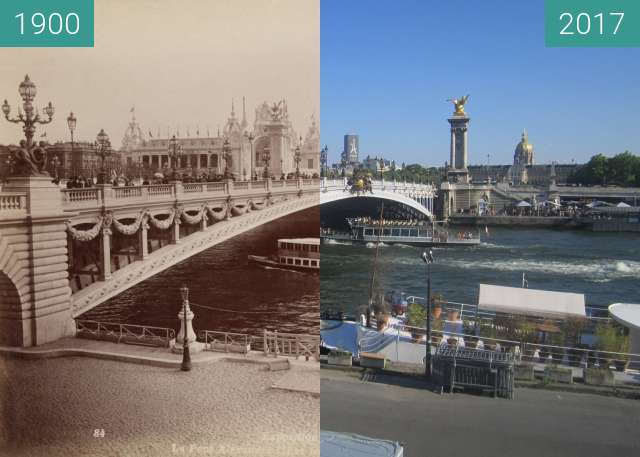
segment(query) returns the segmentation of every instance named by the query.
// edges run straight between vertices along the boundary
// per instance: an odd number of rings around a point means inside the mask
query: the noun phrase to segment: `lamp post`
[[[425,262],[427,270],[427,308],[426,331],[426,345],[425,368],[425,374],[427,378],[431,378],[432,371],[431,366],[431,349],[430,345],[431,339],[431,265],[434,261],[432,250],[422,252],[421,259]]]
[[[299,166],[301,159],[301,153],[300,144],[298,144],[295,150],[294,156],[294,160],[296,164],[296,169],[295,176],[296,174],[296,179],[299,179],[300,175],[300,171]],[[302,137],[300,137],[300,141],[302,141]]]
[[[74,175],[78,174],[75,164],[76,162],[74,155],[74,133],[77,123],[77,119],[72,111],[67,118],[67,124],[70,132],[71,138],[71,160],[74,165],[73,170]]]
[[[269,178],[270,174],[269,173],[270,153],[270,150],[267,148],[265,148],[262,155],[264,166],[263,176],[265,180]]]
[[[244,135],[250,143],[250,149],[251,153],[250,158],[250,176],[251,180],[253,179],[254,171],[254,166],[253,145],[253,141],[255,138],[252,133],[248,133],[246,131]]]
[[[182,147],[178,140],[174,134],[169,141],[169,146],[168,153],[170,161],[171,173],[171,179],[175,181],[176,179],[176,162],[181,155]]]
[[[222,148],[223,157],[225,162],[224,177],[226,179],[232,179],[233,175],[231,169],[232,162],[230,142],[229,142],[228,138],[225,138]]]
[[[54,180],[57,182],[59,178],[58,173],[58,169],[61,163],[57,155],[54,155],[54,156],[51,162],[52,167],[54,176]]]
[[[98,176],[98,184],[106,184],[106,177],[105,160],[106,156],[110,155],[111,151],[111,146],[109,136],[105,133],[104,129],[101,129],[97,136],[95,145],[97,154],[101,157],[101,168],[100,172]]]
[[[325,178],[326,176],[326,170],[328,155],[328,148],[326,144],[323,149],[322,149],[320,153],[321,169],[321,178]]]
[[[55,111],[51,101],[43,110],[48,120],[42,120],[38,112],[34,108],[33,101],[37,93],[36,87],[27,74],[24,80],[19,86],[19,94],[23,101],[22,109],[23,113],[20,109],[16,118],[9,118],[11,108],[6,99],[1,108],[6,120],[12,123],[19,124],[23,124],[23,130],[26,141],[21,142],[22,154],[17,156],[14,164],[17,168],[11,173],[16,176],[35,176],[48,174],[44,168],[45,167],[46,157],[43,151],[35,149],[33,139],[37,124],[44,125],[51,122]]]
[[[187,322],[188,308],[188,302],[189,290],[186,285],[182,285],[180,289],[183,307],[184,338],[183,339],[183,357],[181,365],[181,371],[191,371],[191,363],[189,347],[188,334]]]

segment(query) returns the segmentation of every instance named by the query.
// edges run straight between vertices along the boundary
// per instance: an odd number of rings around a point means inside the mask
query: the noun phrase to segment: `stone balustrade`
[[[7,213],[15,213],[22,212],[26,211],[26,194],[22,193],[4,193],[0,195],[0,214]]]
[[[98,209],[102,207],[116,207],[121,205],[142,204],[150,202],[160,202],[172,200],[179,200],[182,194],[188,199],[227,196],[248,196],[265,194],[273,189],[288,188],[298,188],[307,190],[320,189],[320,179],[299,179],[297,180],[275,181],[228,181],[222,182],[188,183],[175,182],[168,184],[142,186],[114,187],[110,185],[99,185],[95,188],[67,189],[62,189],[62,205],[65,211],[86,210],[93,208]]]

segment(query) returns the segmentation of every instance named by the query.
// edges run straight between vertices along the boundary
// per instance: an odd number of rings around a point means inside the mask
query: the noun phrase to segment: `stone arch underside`
[[[253,210],[241,216],[218,222],[204,230],[192,234],[185,238],[181,239],[179,243],[164,247],[152,253],[143,261],[135,262],[120,270],[114,272],[109,280],[96,282],[72,295],[71,300],[73,318],[77,317],[118,294],[154,275],[206,249],[266,223],[293,213],[319,205],[319,197],[317,193],[300,197],[291,195],[287,200],[279,202],[260,210]]]
[[[326,204],[348,199],[354,199],[363,198],[384,200],[402,204],[417,211],[432,220],[432,213],[426,208],[418,202],[401,194],[381,191],[375,191],[374,194],[359,195],[353,194],[347,191],[331,191],[321,193],[320,202],[321,206]]]

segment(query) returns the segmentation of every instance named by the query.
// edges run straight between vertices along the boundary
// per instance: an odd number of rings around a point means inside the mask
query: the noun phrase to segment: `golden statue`
[[[454,105],[455,106],[455,110],[453,114],[455,116],[465,116],[466,114],[464,110],[464,106],[466,102],[468,99],[469,95],[467,94],[459,99],[455,98],[449,99],[447,99],[447,101],[451,101]]]

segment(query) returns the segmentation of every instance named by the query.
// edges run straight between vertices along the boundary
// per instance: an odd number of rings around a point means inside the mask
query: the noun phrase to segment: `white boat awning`
[[[480,284],[478,307],[481,309],[504,313],[556,318],[577,317],[586,317],[584,294],[561,292]]]

